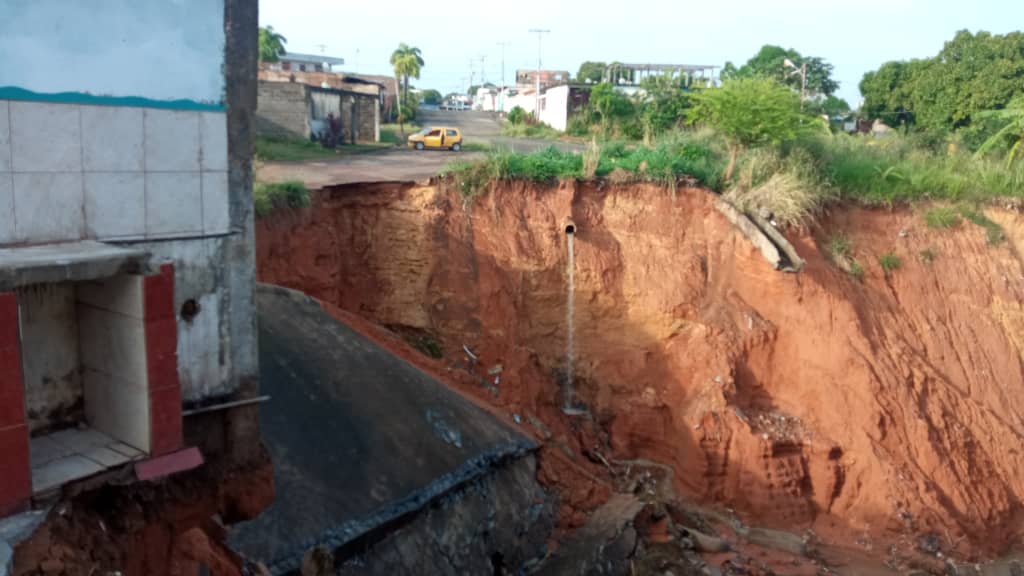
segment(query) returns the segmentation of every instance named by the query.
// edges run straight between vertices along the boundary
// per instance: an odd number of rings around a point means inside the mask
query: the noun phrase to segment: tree
[[[644,78],[640,83],[643,90],[641,118],[645,131],[645,136],[663,133],[674,128],[682,126],[685,121],[686,111],[690,105],[689,95],[684,86],[685,76],[674,77],[669,75],[661,75]]]
[[[798,95],[790,89],[774,80],[767,78],[738,78],[724,82],[721,88],[707,90],[691,95],[694,105],[691,111],[691,122],[705,123],[713,127],[728,141],[730,149],[730,159],[724,175],[725,180],[731,180],[739,154],[746,148],[781,143],[795,139],[800,132],[804,117],[800,111],[800,101]]]
[[[589,104],[598,115],[603,133],[607,136],[612,126],[615,121],[625,119],[633,113],[633,106],[631,101],[623,94],[615,90],[614,86],[609,83],[600,83],[591,90]]]
[[[591,83],[595,84],[603,81],[603,77],[607,66],[604,62],[586,61],[581,64],[576,77],[576,82],[583,83]]]
[[[851,111],[851,107],[845,100],[833,95],[825,97],[819,96],[805,103],[806,111],[811,114],[828,116],[830,119],[836,117],[848,115]]]
[[[405,43],[400,43],[398,48],[391,54],[390,62],[394,69],[396,78],[400,78],[404,85],[402,103],[399,108],[399,116],[400,132],[404,134],[404,124],[403,109],[409,108],[408,96],[409,82],[410,76],[419,80],[421,69],[425,64],[419,48],[409,46]]]
[[[1015,97],[1024,94],[1024,33],[1015,32],[1004,35],[995,35],[985,32],[959,31],[935,57],[918,60],[885,63],[878,70],[866,73],[859,85],[864,99],[864,114],[871,119],[879,118],[890,124],[906,123],[916,129],[939,135],[958,132],[972,148],[982,144],[1002,125],[987,122],[994,117],[987,112],[1006,108]]]
[[[773,45],[764,45],[757,54],[741,67],[737,68],[731,62],[727,62],[721,74],[722,79],[761,77],[771,78],[798,91],[802,88],[802,76],[784,64],[787,59],[799,67],[805,64],[807,68],[806,89],[809,96],[823,95],[828,96],[832,95],[839,89],[839,83],[832,78],[833,66],[820,57],[803,56],[796,50]]]
[[[432,89],[426,89],[421,92],[421,100],[423,104],[436,105],[440,103],[442,97],[439,91]]]
[[[286,53],[284,46],[288,40],[282,35],[274,31],[273,26],[259,27],[258,41],[259,49],[259,60],[262,62],[277,62],[281,56]]]

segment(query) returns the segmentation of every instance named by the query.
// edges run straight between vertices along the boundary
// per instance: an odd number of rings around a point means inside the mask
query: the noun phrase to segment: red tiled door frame
[[[27,507],[32,494],[29,446],[29,433],[26,421],[24,401],[24,390],[17,295],[13,292],[0,293],[0,517],[18,512]]]

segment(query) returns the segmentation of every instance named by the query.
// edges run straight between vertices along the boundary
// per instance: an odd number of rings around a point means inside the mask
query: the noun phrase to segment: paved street
[[[346,156],[327,160],[303,162],[266,162],[257,169],[257,178],[262,181],[275,182],[289,180],[301,180],[311,188],[344,183],[401,180],[422,180],[437,174],[446,164],[454,160],[469,160],[483,158],[482,152],[418,151],[402,148],[395,148],[378,152]],[[422,126],[454,126],[461,129],[467,144],[479,143],[520,152],[529,152],[553,145],[563,150],[581,150],[581,146],[575,143],[505,137],[500,135],[500,122],[494,114],[485,112],[421,110],[420,114]]]

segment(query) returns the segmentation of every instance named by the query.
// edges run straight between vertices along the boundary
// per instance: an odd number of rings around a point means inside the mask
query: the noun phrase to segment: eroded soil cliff
[[[342,186],[318,192],[309,208],[262,219],[257,230],[259,280],[298,289],[370,322],[389,327],[444,358],[420,361],[457,387],[513,415],[521,425],[546,440],[539,475],[563,489],[563,524],[576,527],[609,493],[598,477],[610,461],[651,461],[671,466],[674,487],[686,497],[737,509],[748,522],[816,533],[882,553],[891,547],[921,548],[921,542],[966,559],[1000,554],[1021,540],[1024,493],[1024,362],[1024,267],[1019,257],[1024,237],[1021,215],[999,209],[988,214],[1005,230],[1009,241],[990,246],[983,229],[966,222],[951,230],[929,230],[917,209],[836,209],[809,232],[787,234],[807,264],[801,274],[778,273],[713,207],[713,196],[699,189],[679,190],[675,195],[651,185],[616,186],[570,182],[551,187],[504,182],[468,203],[443,182],[427,185],[390,183]],[[563,414],[566,344],[566,216],[575,221],[575,394],[593,418]],[[831,261],[828,245],[841,237],[864,274],[853,277]],[[893,254],[899,263],[886,272],[878,259]]]

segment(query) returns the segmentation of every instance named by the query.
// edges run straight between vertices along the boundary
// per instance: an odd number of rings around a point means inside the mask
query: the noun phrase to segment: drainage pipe
[[[562,229],[566,235],[573,234],[573,235],[577,233],[577,227],[571,217],[565,217],[562,222]]]

